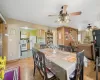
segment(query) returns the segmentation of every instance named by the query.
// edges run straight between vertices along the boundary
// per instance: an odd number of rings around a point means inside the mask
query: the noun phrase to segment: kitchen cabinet
[[[45,38],[45,30],[42,29],[38,29],[37,32],[37,37],[40,38]]]
[[[57,29],[57,41],[58,45],[70,45],[72,41],[73,42],[77,42],[78,40],[78,30],[70,27],[60,27],[58,28]]]

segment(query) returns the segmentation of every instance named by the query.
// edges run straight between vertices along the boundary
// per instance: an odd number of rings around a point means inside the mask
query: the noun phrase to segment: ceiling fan
[[[63,5],[61,8],[61,12],[60,10],[59,15],[47,15],[50,17],[54,16],[58,16],[58,18],[56,22],[64,23],[68,23],[70,20],[70,16],[74,16],[81,15],[82,12],[81,11],[77,12],[69,13],[68,15],[67,10],[68,5]]]

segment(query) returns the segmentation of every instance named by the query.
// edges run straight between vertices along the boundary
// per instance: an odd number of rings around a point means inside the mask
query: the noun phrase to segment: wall
[[[8,40],[8,51],[7,56],[8,54],[7,59],[8,61],[11,60],[19,59],[19,54],[20,56],[19,52],[20,54],[19,47],[19,41],[21,40],[18,39],[20,36],[18,31],[20,31],[19,28],[22,27],[26,27],[38,29],[44,29],[46,32],[50,27],[36,24],[31,23],[23,21],[16,20],[7,18],[6,21],[7,21],[8,29],[8,35],[9,33]],[[53,32],[55,32],[54,37],[54,41],[55,45],[57,43],[56,39],[57,40],[55,36],[56,36],[56,29],[55,28],[51,28],[53,29]],[[11,29],[15,29],[16,33],[15,35],[10,35],[10,31]],[[32,34],[33,34],[33,33],[32,32]]]
[[[28,22],[17,20],[9,18],[6,19],[8,25],[9,24],[14,24],[18,26],[19,27],[27,27],[31,28],[42,29],[47,30],[49,27],[50,29],[50,27],[42,25],[36,24],[35,24]]]
[[[84,43],[84,40],[87,34],[86,30],[82,30],[81,32],[80,30],[81,38],[81,42]],[[93,41],[92,31],[89,32],[90,40]]]
[[[8,35],[9,33],[8,40],[8,53],[7,60],[13,60],[21,58],[20,57],[20,28],[16,26],[18,25],[12,24],[8,24]]]
[[[23,29],[20,30],[22,31],[20,32],[25,33],[29,32],[30,34],[30,36],[36,36],[37,34],[37,30],[33,30],[27,29],[29,30]]]

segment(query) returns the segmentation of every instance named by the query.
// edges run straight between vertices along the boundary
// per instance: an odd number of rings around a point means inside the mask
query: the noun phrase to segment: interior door
[[[8,38],[9,37],[5,36],[7,32],[7,25],[6,24],[2,24],[1,22],[0,27],[0,55],[3,56],[7,56],[8,52]]]
[[[13,24],[9,24],[8,27],[8,35],[9,33],[8,40],[8,60],[15,60],[20,58],[20,29],[17,25]]]

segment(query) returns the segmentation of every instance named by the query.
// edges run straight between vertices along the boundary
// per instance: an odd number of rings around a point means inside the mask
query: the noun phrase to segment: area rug
[[[15,67],[8,69],[5,71],[4,80],[20,80],[20,67],[18,66],[19,67]]]

